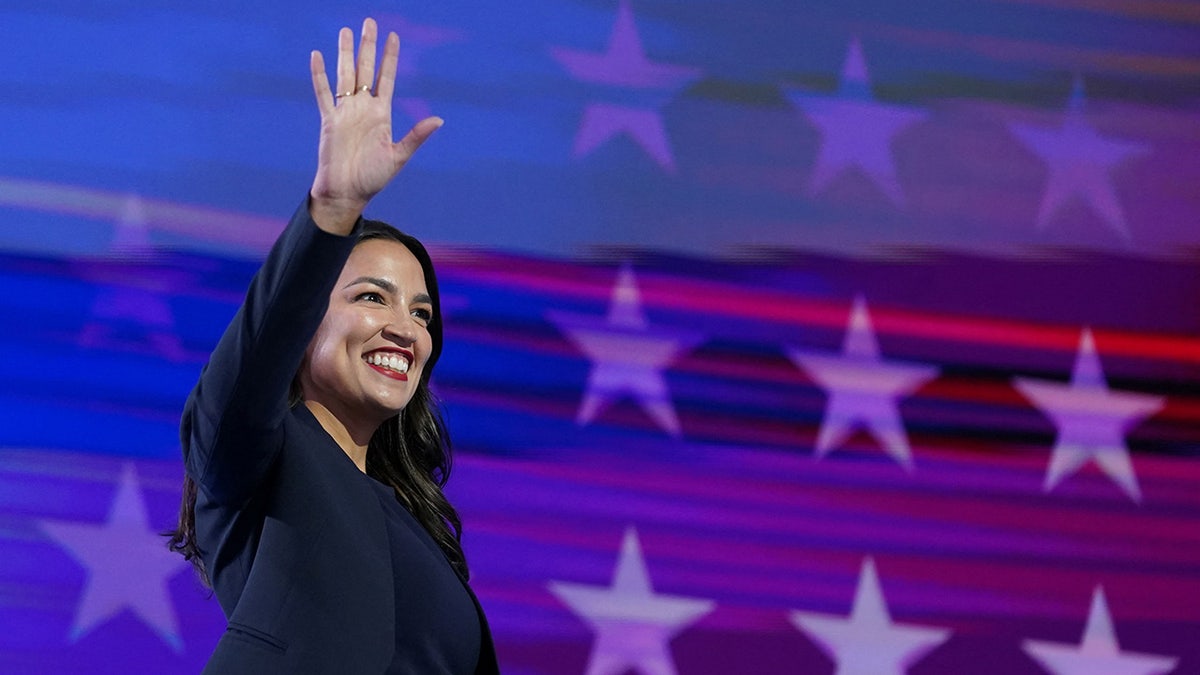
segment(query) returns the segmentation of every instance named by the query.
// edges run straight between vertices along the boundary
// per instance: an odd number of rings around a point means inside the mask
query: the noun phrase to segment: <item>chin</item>
[[[376,399],[375,404],[381,413],[389,417],[402,413],[411,400],[411,396],[400,397],[386,396]]]

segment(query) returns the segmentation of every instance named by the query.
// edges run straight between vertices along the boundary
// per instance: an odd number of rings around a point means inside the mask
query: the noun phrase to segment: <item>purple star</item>
[[[1036,224],[1039,229],[1045,228],[1058,210],[1073,198],[1082,199],[1114,231],[1127,241],[1132,238],[1111,180],[1111,170],[1128,157],[1146,151],[1148,147],[1140,143],[1112,140],[1098,134],[1086,121],[1083,114],[1084,98],[1082,79],[1076,77],[1066,115],[1060,129],[1053,130],[1017,124],[1010,125],[1011,130],[1026,146],[1046,163],[1049,172],[1045,193],[1039,207]]]
[[[547,315],[592,362],[585,393],[577,415],[577,424],[584,425],[592,421],[605,405],[622,394],[630,394],[657,424],[673,436],[680,436],[681,430],[662,371],[682,352],[701,340],[699,335],[651,328],[642,312],[639,293],[632,269],[626,264],[621,270],[614,288],[607,317],[603,319],[554,311]]]
[[[664,98],[700,75],[700,69],[653,62],[646,57],[628,0],[621,0],[615,24],[606,51],[602,53],[583,52],[563,47],[551,47],[551,54],[576,80],[589,83],[644,90],[660,90]],[[675,165],[657,107],[649,109],[610,104],[591,104],[586,109],[574,145],[575,157],[583,157],[609,139],[624,131],[665,169],[673,172]]]
[[[809,635],[826,654],[837,663],[836,675],[901,675],[934,648],[947,640],[952,632],[948,629],[925,627],[893,622],[884,599],[873,561],[868,557],[863,562],[851,612],[848,617],[796,611],[790,614],[791,622],[801,631]]]
[[[632,669],[645,675],[675,675],[676,671],[669,647],[670,639],[713,609],[714,603],[710,600],[660,594],[653,591],[635,529],[630,527],[625,532],[619,561],[610,586],[604,587],[554,581],[548,584],[550,590],[577,615],[589,624],[597,634],[590,657],[586,675],[620,675]]]
[[[583,157],[617,134],[625,132],[649,155],[659,164],[670,171],[674,171],[674,161],[666,137],[660,114],[656,111],[609,104],[589,104],[584,112],[583,119],[575,140],[573,152],[576,157]]]
[[[87,570],[86,587],[76,610],[70,640],[75,642],[125,609],[129,609],[177,652],[182,651],[183,645],[167,586],[169,579],[189,565],[182,557],[169,551],[162,538],[149,523],[133,464],[126,464],[105,524],[49,521],[41,522],[42,530]]]
[[[417,63],[424,54],[432,49],[446,44],[463,41],[465,37],[463,31],[453,28],[415,23],[403,16],[394,14],[379,17],[380,34],[385,36],[388,31],[393,31],[400,35],[402,43],[397,64],[397,82],[402,84],[414,80],[419,73]],[[432,115],[432,109],[426,99],[415,97],[400,97],[394,99],[393,105],[415,122]]]
[[[180,361],[190,358],[174,329],[174,319],[169,305],[158,293],[144,289],[130,287],[102,291],[92,304],[90,321],[85,325],[78,337],[78,345],[87,348],[104,348],[118,350],[143,350],[148,347],[158,355],[173,361]],[[113,324],[123,322],[137,326],[147,334],[140,340],[120,340],[114,333]]]
[[[828,392],[828,403],[818,436],[816,451],[818,459],[825,456],[846,439],[857,425],[863,426],[889,454],[908,471],[913,471],[911,452],[897,406],[897,398],[911,392],[938,374],[938,368],[927,365],[883,360],[872,327],[865,300],[861,295],[855,301],[840,356],[788,348],[790,359]]]
[[[836,96],[830,97],[798,92],[788,92],[790,99],[822,133],[821,145],[809,188],[810,194],[820,193],[845,170],[856,168],[873,181],[894,204],[902,205],[905,200],[897,179],[890,145],[894,136],[906,127],[925,118],[925,112],[911,107],[883,104],[874,101],[871,96],[869,76],[860,43],[856,37],[851,43],[844,63],[841,82]]]
[[[465,40],[465,33],[459,29],[416,23],[399,14],[384,14],[379,17],[379,35],[385,35],[389,32],[396,32],[401,38],[402,42],[397,65],[397,78],[414,76],[418,71],[416,63],[427,51],[440,46]]]
[[[1136,502],[1141,502],[1141,495],[1130,456],[1124,441],[1125,431],[1135,423],[1161,409],[1166,398],[1134,393],[1108,390],[1091,331],[1084,328],[1081,336],[1070,384],[1027,378],[1014,378],[1014,385],[1023,395],[1054,420],[1058,430],[1058,436],[1046,473],[1043,490],[1048,493],[1065,477],[1073,473],[1092,460]]]
[[[1178,658],[1131,652],[1121,652],[1118,645],[1112,620],[1102,587],[1098,585],[1094,591],[1088,618],[1081,642],[1078,646],[1033,640],[1025,640],[1022,644],[1022,649],[1053,675],[1159,675],[1171,671],[1178,662]]]

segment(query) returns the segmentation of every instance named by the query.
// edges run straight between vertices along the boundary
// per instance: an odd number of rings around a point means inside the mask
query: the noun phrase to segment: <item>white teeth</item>
[[[386,368],[401,373],[407,373],[409,366],[408,360],[402,356],[396,355],[386,355],[379,353],[375,353],[367,356],[365,360],[370,364]]]

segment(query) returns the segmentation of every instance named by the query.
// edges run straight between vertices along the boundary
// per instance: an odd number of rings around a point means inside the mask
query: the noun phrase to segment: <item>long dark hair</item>
[[[364,220],[357,244],[373,239],[394,240],[409,249],[421,264],[428,292],[433,301],[433,317],[427,326],[431,336],[432,350],[413,398],[399,414],[385,421],[375,432],[369,442],[366,463],[366,474],[392,487],[397,498],[417,519],[438,545],[455,571],[465,580],[470,575],[461,543],[461,522],[457,512],[445,496],[443,488],[450,475],[452,464],[449,436],[435,398],[429,387],[429,379],[442,348],[443,336],[438,286],[431,259],[423,245],[416,239],[380,221]],[[195,520],[196,484],[185,474],[177,529],[166,533],[169,548],[181,554],[192,563],[205,585],[211,583],[196,538]],[[301,405],[300,388],[294,381],[289,398],[289,406]]]

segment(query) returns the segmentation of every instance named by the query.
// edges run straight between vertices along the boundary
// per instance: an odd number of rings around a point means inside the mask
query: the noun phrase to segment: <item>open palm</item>
[[[369,18],[363,22],[357,62],[354,58],[353,33],[348,27],[340,30],[336,77],[336,90],[331,90],[322,54],[313,50],[311,57],[312,81],[321,117],[317,172],[312,188],[313,198],[357,214],[373,196],[383,189],[407,162],[424,141],[443,123],[434,116],[420,121],[399,141],[393,142],[392,119],[392,99],[400,41],[394,32],[388,35],[377,79],[375,71],[377,28],[375,21]]]

